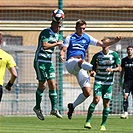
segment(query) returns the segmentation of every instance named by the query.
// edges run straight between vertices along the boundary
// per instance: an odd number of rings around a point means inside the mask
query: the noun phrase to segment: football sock
[[[102,121],[101,125],[105,125],[104,126],[106,125],[106,121],[108,117],[109,111],[110,113],[110,108],[108,107],[106,108],[104,108],[103,111],[102,117]]]
[[[128,108],[128,100],[124,99],[123,104],[124,112],[127,112]]]
[[[49,97],[51,101],[52,109],[53,110],[57,110],[57,94],[56,90],[49,90]]]
[[[94,111],[95,110],[95,106],[97,106],[93,103],[91,103],[89,107],[87,117],[86,122],[90,122],[91,119]]]
[[[74,100],[73,106],[74,108],[83,102],[87,99],[83,94],[82,92],[80,95],[79,93],[79,95],[75,101]]]
[[[83,62],[81,65],[81,67],[85,70],[89,70],[87,71],[92,70],[93,65],[87,62]]]
[[[39,87],[36,91],[36,109],[40,109],[40,105],[42,100],[43,90],[40,90]]]

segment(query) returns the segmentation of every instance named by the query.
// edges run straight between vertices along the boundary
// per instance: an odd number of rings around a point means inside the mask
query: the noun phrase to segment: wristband
[[[10,87],[13,87],[11,86],[14,84],[10,83],[10,81],[6,84]]]

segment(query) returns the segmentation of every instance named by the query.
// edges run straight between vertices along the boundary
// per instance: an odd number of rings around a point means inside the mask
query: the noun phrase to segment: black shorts
[[[127,80],[129,81],[125,81],[124,84],[123,88],[124,92],[125,93],[131,94],[130,93],[133,95],[133,80]]]

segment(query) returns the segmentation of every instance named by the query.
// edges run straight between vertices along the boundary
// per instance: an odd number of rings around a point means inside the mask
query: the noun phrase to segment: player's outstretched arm
[[[121,36],[118,36],[112,40],[108,41],[99,41],[97,42],[97,46],[104,47],[106,47],[114,44],[120,41],[121,40]]]

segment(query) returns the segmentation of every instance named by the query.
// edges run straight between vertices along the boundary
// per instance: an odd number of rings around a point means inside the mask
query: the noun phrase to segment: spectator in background
[[[6,69],[6,67],[9,71],[11,75],[9,78],[10,78],[10,79],[6,86],[4,87],[9,91],[11,91],[12,87],[13,83],[14,84],[16,77],[17,79],[17,74],[16,70],[15,66],[16,68],[16,64],[12,56],[0,48],[0,101],[1,103],[3,93],[3,89],[4,77]],[[0,32],[0,45],[2,45],[2,35]]]
[[[123,104],[124,113],[122,114],[120,118],[125,119],[129,118],[128,117],[128,98],[130,94],[131,93],[133,97],[133,46],[128,46],[127,49],[127,53],[128,55],[124,58],[122,59],[121,63],[122,71],[120,73],[120,84],[122,88],[123,86],[123,93],[124,97]],[[123,81],[123,77],[124,79],[124,84]]]
[[[108,117],[108,115],[110,111],[109,105],[111,97],[112,97],[112,88],[113,82],[114,72],[118,72],[121,71],[120,63],[120,59],[117,53],[109,49],[110,47],[111,46],[107,46],[102,48],[102,51],[99,52],[94,55],[92,59],[91,63],[93,66],[93,71],[90,71],[90,75],[94,76],[94,73],[96,73],[95,77],[93,93],[94,97],[93,100],[88,109],[88,113],[85,125],[83,126],[86,128],[91,129],[91,125],[90,122],[94,111],[96,106],[102,97],[103,101],[103,108],[102,121],[101,125],[100,130],[106,130],[105,125],[106,125],[106,121]],[[101,41],[104,43],[110,42],[110,39],[106,38]]]
[[[85,56],[89,45],[91,45],[103,47],[111,45],[117,43],[121,38],[122,37],[117,37],[113,40],[108,41],[110,42],[105,42],[99,41],[93,37],[88,34],[85,33],[86,23],[84,20],[78,20],[76,23],[76,28],[75,26],[76,32],[67,36],[63,44],[62,48],[60,52],[60,59],[63,63],[64,59],[65,58],[66,58],[65,66],[66,66],[67,71],[75,76],[76,76],[78,82],[82,90],[82,92],[73,103],[69,103],[68,106],[68,119],[70,119],[72,118],[72,114],[76,106],[77,106],[83,102],[89,97],[91,93],[90,80],[88,75],[87,72],[88,71],[92,69],[92,65],[89,63],[85,61]],[[67,57],[65,57],[65,54],[67,51]]]

